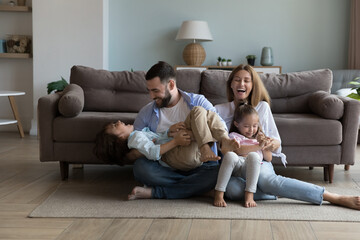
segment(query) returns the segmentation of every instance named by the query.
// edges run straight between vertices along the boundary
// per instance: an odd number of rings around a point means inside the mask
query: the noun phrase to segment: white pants
[[[257,184],[259,176],[260,171],[261,161],[259,154],[255,152],[251,152],[245,157],[239,156],[233,152],[229,152],[225,154],[225,155],[222,161],[219,172],[215,189],[219,191],[225,192],[228,183],[231,176],[235,176],[240,177],[246,179],[246,184],[245,191],[255,193],[257,188]]]

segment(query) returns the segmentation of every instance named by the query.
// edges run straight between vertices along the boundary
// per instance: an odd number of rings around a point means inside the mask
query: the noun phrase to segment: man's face
[[[167,107],[172,97],[172,96],[168,88],[168,84],[162,84],[159,77],[155,77],[155,78],[148,80],[147,81],[147,87],[149,91],[150,95],[150,96],[155,102],[158,108],[159,107],[160,108]]]

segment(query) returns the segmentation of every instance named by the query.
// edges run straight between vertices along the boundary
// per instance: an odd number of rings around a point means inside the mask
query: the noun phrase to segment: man
[[[193,107],[198,106],[202,106],[207,110],[216,111],[212,104],[202,95],[182,91],[177,88],[176,83],[176,75],[174,69],[168,63],[160,61],[149,69],[146,75],[147,85],[148,90],[151,97],[154,101],[148,104],[141,109],[134,123],[134,130],[140,130],[148,126],[152,132],[161,132],[170,128],[170,131],[177,131],[181,129],[177,123],[184,121]],[[145,158],[136,159],[133,170],[135,179],[149,187],[135,187],[128,196],[130,200],[140,198],[165,198],[169,199],[182,198],[186,198],[198,194],[203,194],[213,189],[216,183],[219,165],[217,161],[212,161],[206,162],[198,168],[185,172],[173,169],[158,161],[151,161]],[[217,155],[216,144],[213,144],[212,149],[215,155]]]

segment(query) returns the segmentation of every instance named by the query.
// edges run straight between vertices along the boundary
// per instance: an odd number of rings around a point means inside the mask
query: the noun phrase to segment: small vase
[[[272,66],[274,64],[273,61],[273,57],[272,48],[270,47],[264,47],[262,50],[261,61],[261,65],[264,66]]]

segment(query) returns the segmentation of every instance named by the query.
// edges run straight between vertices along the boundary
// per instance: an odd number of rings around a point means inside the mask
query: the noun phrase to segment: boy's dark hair
[[[128,162],[125,156],[129,151],[127,144],[127,139],[122,139],[112,134],[107,134],[106,130],[110,123],[105,125],[101,131],[96,135],[95,144],[93,151],[96,156],[101,160],[106,163],[111,164],[116,164],[122,166]]]
[[[246,116],[251,114],[255,114],[258,115],[258,114],[255,108],[246,102],[242,101],[235,107],[234,116],[233,120],[231,124],[230,131],[228,132],[235,132],[239,133],[239,132],[238,128],[234,125],[234,121],[239,122]],[[253,136],[256,136],[260,129],[260,127],[259,125],[258,132]]]
[[[159,61],[159,62],[151,67],[146,74],[145,78],[147,79],[145,80],[150,80],[156,77],[159,77],[161,81],[162,85],[163,84],[168,82],[170,78],[175,80],[176,74],[176,73],[173,67],[169,64],[163,61]]]

